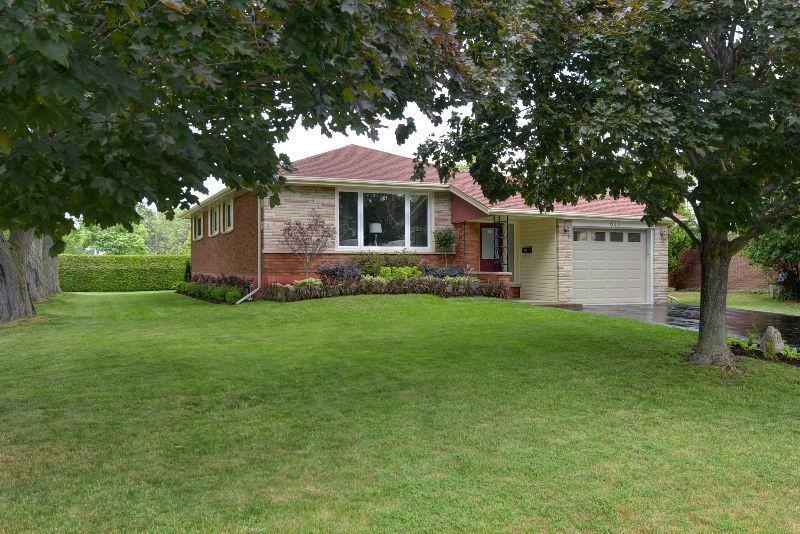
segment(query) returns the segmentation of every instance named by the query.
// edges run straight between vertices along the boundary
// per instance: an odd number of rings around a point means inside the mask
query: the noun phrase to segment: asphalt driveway
[[[661,304],[657,305],[586,305],[581,307],[582,311],[620,317],[624,317],[652,323],[661,324],[693,330],[699,330],[699,321],[700,307],[696,305],[676,304]],[[761,333],[770,325],[778,329],[788,343],[794,346],[800,346],[800,316],[794,316],[771,313],[728,308],[727,313],[727,325],[729,337],[745,338],[747,330],[754,324]]]

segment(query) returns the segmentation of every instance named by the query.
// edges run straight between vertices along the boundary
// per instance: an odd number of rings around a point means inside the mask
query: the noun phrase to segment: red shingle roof
[[[413,174],[413,159],[353,144],[292,162],[296,172],[286,174],[287,177],[307,177],[346,180],[373,180],[409,183]],[[644,207],[626,198],[615,199],[607,198],[592,201],[580,200],[577,205],[563,205],[556,209],[556,213],[574,213],[599,216],[612,216],[639,217],[643,215]],[[492,205],[482,193],[480,187],[467,172],[462,172],[449,182],[451,186],[478,202],[486,208],[517,210],[523,210],[539,213],[537,208],[526,205],[520,195]],[[425,181],[429,183],[440,183],[435,169],[429,168],[426,173]]]
[[[294,173],[287,173],[286,176],[362,180],[378,180],[390,182],[401,182],[408,183],[413,175],[413,159],[378,150],[351,144],[350,145],[298,160],[292,163],[296,170]],[[439,183],[438,175],[434,169],[430,168],[426,173],[425,181]]]
[[[575,205],[563,204],[556,207],[555,213],[575,213],[588,215],[607,216],[642,217],[644,213],[644,206],[635,203],[629,199],[623,197],[619,199],[607,198],[590,201],[582,199]],[[495,209],[524,210],[538,212],[537,208],[526,205],[521,196],[517,195],[500,202],[492,204],[483,194],[480,187],[468,173],[464,172],[459,174],[449,183],[457,189],[485,206]]]

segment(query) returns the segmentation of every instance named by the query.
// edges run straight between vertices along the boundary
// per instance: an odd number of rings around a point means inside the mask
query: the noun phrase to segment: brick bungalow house
[[[318,258],[318,264],[345,259],[360,251],[415,251],[426,263],[443,264],[443,257],[433,244],[433,229],[454,227],[458,241],[448,260],[482,278],[496,280],[509,285],[513,296],[540,302],[600,304],[661,303],[667,301],[667,222],[650,227],[641,222],[643,208],[627,199],[605,199],[563,206],[547,214],[525,205],[519,196],[492,205],[466,172],[443,185],[432,168],[423,182],[411,181],[412,159],[355,145],[351,145],[293,162],[296,172],[286,175],[288,187],[281,195],[281,204],[273,209],[246,191],[223,190],[199,203],[183,216],[192,220],[192,269],[195,274],[236,275],[264,285],[274,282],[287,283],[304,277],[301,262],[280,243],[285,222],[307,216],[313,208],[336,228],[335,244]]]

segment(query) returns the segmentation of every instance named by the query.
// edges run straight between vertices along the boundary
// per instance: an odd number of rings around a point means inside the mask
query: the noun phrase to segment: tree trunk
[[[693,363],[712,365],[727,365],[733,362],[733,355],[727,344],[726,313],[726,300],[728,288],[728,276],[731,257],[729,250],[729,242],[726,235],[703,235],[700,247],[701,271],[701,293],[699,335],[698,346],[689,359]]]
[[[0,232],[0,323],[10,322],[36,313],[28,291],[25,277],[22,273],[22,266],[21,255],[14,251],[14,246],[6,240],[2,232]]]
[[[34,302],[46,300],[49,295],[49,283],[45,274],[45,267],[42,252],[42,238],[37,238],[33,229],[12,231],[10,239],[12,250],[18,256],[18,260],[22,266],[21,270],[26,282],[30,298]]]
[[[58,260],[57,256],[51,256],[50,250],[53,245],[53,239],[49,236],[42,237],[42,247],[41,252],[44,269],[45,283],[46,290],[48,295],[61,292],[58,268]]]

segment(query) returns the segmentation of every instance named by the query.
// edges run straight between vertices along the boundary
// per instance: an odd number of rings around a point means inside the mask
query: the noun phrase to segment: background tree
[[[179,219],[180,211],[176,212],[175,217],[170,221],[165,214],[156,211],[141,203],[137,209],[141,219],[140,221],[132,224],[132,231],[119,224],[105,229],[98,225],[87,225],[81,220],[76,221],[75,229],[64,238],[66,252],[73,254],[188,254],[190,250],[189,220]]]
[[[294,220],[286,223],[282,232],[282,241],[292,254],[300,259],[304,268],[305,278],[309,277],[311,267],[315,259],[327,248],[333,244],[335,237],[335,228],[313,209],[307,221]]]
[[[459,161],[464,161],[488,198],[494,202],[519,192],[527,203],[551,211],[556,203],[624,195],[646,206],[645,220],[651,224],[668,217],[684,230],[700,252],[702,269],[701,308],[699,341],[692,362],[729,364],[732,357],[726,343],[725,304],[730,259],[753,237],[780,222],[796,221],[800,197],[798,154],[800,143],[800,4],[793,0],[659,0],[553,1],[524,0],[517,2],[467,2],[460,4],[458,22],[467,53],[486,82],[472,93],[470,113],[452,118],[450,135],[421,147],[418,160],[436,164],[445,180]],[[692,206],[699,227],[694,231],[674,213],[686,201]]]
[[[776,271],[780,274],[781,290],[779,297],[785,299],[800,299],[800,233],[789,228],[778,228],[763,235],[757,237],[744,248],[743,252],[754,264],[759,265],[766,269]]]
[[[146,228],[145,244],[149,254],[190,254],[191,243],[190,232],[190,221],[180,218],[181,210],[176,210],[171,221],[165,214],[152,209],[142,204],[137,210],[142,218],[140,224]]]
[[[670,227],[668,239],[668,269],[670,274],[674,274],[680,265],[680,260],[683,254],[697,247],[683,226],[675,224]],[[691,211],[684,204],[675,210],[677,214],[684,218],[684,222],[693,232],[697,233],[697,224]]]
[[[78,254],[120,254],[143,255],[149,253],[146,243],[148,236],[147,227],[138,223],[133,225],[131,231],[119,224],[105,229],[97,225],[80,225],[64,239],[67,245],[66,252]]]
[[[435,118],[447,103],[442,93],[457,94],[462,81],[458,43],[451,24],[452,12],[445,1],[413,0],[379,3],[345,0],[321,3],[311,0],[270,2],[209,0],[185,5],[181,0],[110,0],[99,2],[17,0],[0,4],[0,230],[35,230],[37,236],[50,235],[60,251],[61,237],[72,229],[72,217],[81,217],[87,225],[129,225],[140,217],[135,207],[143,198],[168,215],[197,201],[196,192],[206,192],[202,182],[212,174],[230,188],[249,188],[276,204],[283,182],[277,173],[290,167],[289,158],[275,150],[295,124],[320,128],[324,133],[349,131],[374,134],[382,118],[403,119],[410,101]],[[402,140],[415,129],[413,121],[407,120],[397,132]],[[3,264],[0,273],[8,277],[13,265]],[[12,256],[9,249],[0,252],[2,262]],[[0,300],[21,293],[1,292]],[[24,309],[24,303],[14,303],[14,309]]]

